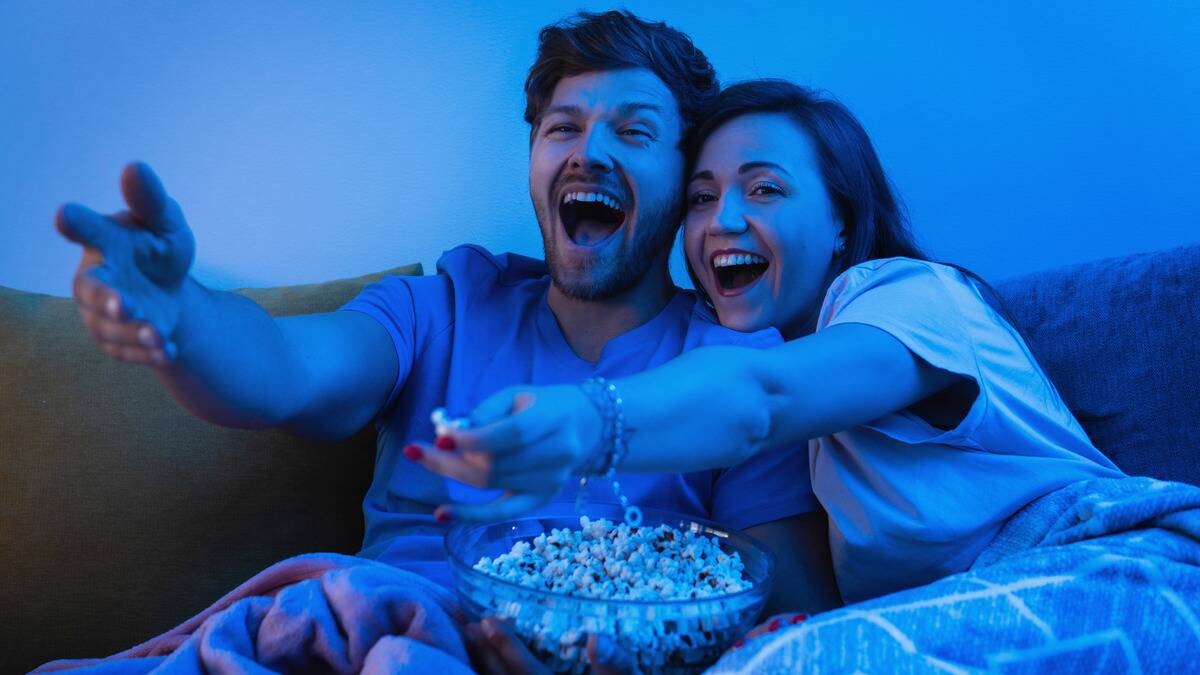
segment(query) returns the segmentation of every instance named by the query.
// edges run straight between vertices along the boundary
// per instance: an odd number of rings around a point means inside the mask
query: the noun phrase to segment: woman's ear
[[[836,224],[835,240],[833,250],[833,259],[836,260],[842,258],[846,251],[847,243],[847,239],[845,227],[839,220]]]

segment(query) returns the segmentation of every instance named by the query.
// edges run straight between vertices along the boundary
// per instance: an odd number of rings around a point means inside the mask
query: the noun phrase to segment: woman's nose
[[[576,147],[571,159],[572,168],[587,172],[607,172],[612,170],[613,166],[612,159],[608,151],[603,134],[594,129],[589,129],[579,135]]]
[[[747,227],[740,201],[732,197],[721,197],[715,206],[710,212],[711,216],[707,225],[707,233],[711,235],[718,235],[739,234],[746,231]]]

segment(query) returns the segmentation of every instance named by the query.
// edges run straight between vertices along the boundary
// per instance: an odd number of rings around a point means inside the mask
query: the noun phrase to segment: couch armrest
[[[318,550],[356,553],[363,530],[361,502],[370,481],[375,455],[373,428],[340,443],[309,442],[274,431],[254,432],[216,427],[189,415],[166,394],[150,370],[109,360],[85,333],[72,300],[0,288],[0,599],[0,672],[23,672],[51,658],[102,657],[172,628],[269,564],[292,555]],[[334,310],[381,274],[314,285],[241,291],[277,315]],[[419,265],[388,271],[420,275]]]

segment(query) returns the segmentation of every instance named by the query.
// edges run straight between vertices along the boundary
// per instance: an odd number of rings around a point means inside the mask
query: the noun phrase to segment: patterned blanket
[[[1087,480],[1064,488],[1033,502],[1010,520],[969,571],[929,584],[811,617],[778,617],[740,647],[727,652],[708,673],[790,673],[903,672],[980,673],[1168,673],[1200,669],[1200,487],[1145,478]]]

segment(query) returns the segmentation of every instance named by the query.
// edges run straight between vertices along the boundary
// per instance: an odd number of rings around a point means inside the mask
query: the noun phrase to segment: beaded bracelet
[[[620,492],[620,483],[615,479],[616,469],[626,453],[628,440],[623,411],[623,401],[614,384],[597,375],[581,385],[581,389],[602,417],[602,436],[596,452],[590,460],[583,465],[576,502],[576,510],[580,509],[587,492],[587,484],[590,476],[601,476],[611,481],[614,493],[624,511],[625,522],[631,526],[640,526],[644,515],[639,507],[629,505],[628,498]]]

